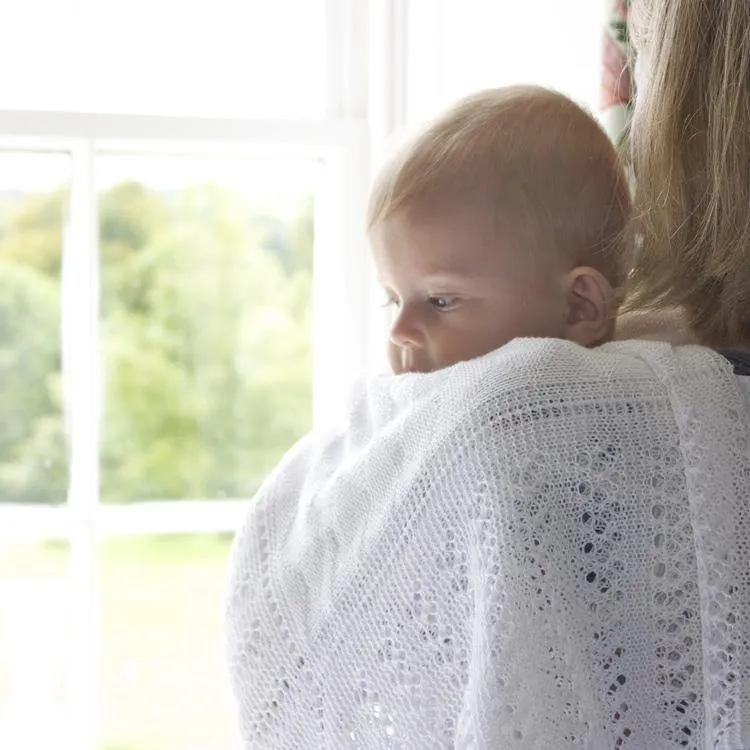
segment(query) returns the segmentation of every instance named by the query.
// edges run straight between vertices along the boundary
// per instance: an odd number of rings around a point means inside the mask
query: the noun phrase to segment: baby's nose
[[[397,317],[392,324],[389,337],[391,342],[402,348],[417,348],[423,346],[424,342],[424,333],[415,316],[407,311],[403,311]]]

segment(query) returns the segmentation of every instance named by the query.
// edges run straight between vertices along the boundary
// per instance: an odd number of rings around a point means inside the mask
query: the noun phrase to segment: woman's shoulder
[[[731,365],[726,359],[706,348],[697,346],[673,346],[665,342],[641,340],[618,341],[590,349],[562,339],[517,339],[483,357],[460,363],[435,373],[377,377],[360,384],[349,415],[371,428],[422,411],[433,418],[439,414],[442,422],[456,422],[491,400],[498,412],[532,408],[553,402],[597,402],[627,399],[632,402],[641,398],[666,400],[679,391],[687,400],[722,381],[726,387],[736,386]]]
[[[630,385],[663,382],[671,377],[684,378],[698,377],[707,370],[715,373],[730,372],[732,368],[725,359],[707,348],[693,345],[675,346],[663,341],[639,340],[617,341],[594,348],[585,348],[569,341],[558,339],[518,339],[484,357],[455,367],[451,375],[457,382],[481,380],[492,382],[499,391],[524,390],[530,394],[556,388],[565,393],[574,393],[599,385],[615,389]]]
[[[556,409],[557,421],[566,414],[572,425],[581,410],[598,410],[639,409],[641,404],[667,412],[686,412],[699,403],[702,408],[719,408],[728,401],[736,402],[741,391],[731,363],[727,359],[707,348],[696,346],[675,346],[662,342],[637,340],[614,342],[590,350],[567,341],[548,339],[519,339],[485,357],[451,369],[447,375],[442,397],[446,407],[443,412],[455,413],[455,423],[476,418],[476,414],[490,409],[495,414],[546,414],[549,406],[571,404],[572,409]]]
[[[573,342],[559,339],[518,339],[486,357],[485,366],[489,369],[500,369],[509,374],[515,373],[516,379],[536,382],[575,383],[582,378],[618,382],[634,379],[663,378],[666,372],[687,368],[686,376],[695,369],[731,369],[724,358],[709,348],[693,344],[674,344],[666,341],[645,339],[618,340],[593,348],[585,348]]]

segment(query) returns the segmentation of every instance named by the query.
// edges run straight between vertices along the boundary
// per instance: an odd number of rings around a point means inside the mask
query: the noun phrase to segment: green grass
[[[229,536],[200,535],[110,539],[101,544],[100,573],[102,750],[230,750],[235,724],[225,672],[222,618]],[[64,580],[67,566],[67,545],[55,544],[0,547],[0,582],[22,577],[25,581]],[[2,635],[2,605],[0,601],[0,639]],[[0,708],[4,696],[0,688]]]
[[[52,541],[41,544],[19,543],[8,543],[4,541],[0,543],[0,582],[22,578],[38,579],[62,577],[66,575],[68,556],[68,543],[61,541]]]

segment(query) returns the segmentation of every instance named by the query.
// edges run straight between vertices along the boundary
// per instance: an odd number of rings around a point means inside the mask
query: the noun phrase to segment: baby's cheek
[[[483,330],[478,327],[474,330],[467,331],[460,335],[455,335],[445,348],[442,354],[444,359],[451,360],[451,364],[477,358],[485,355],[504,345],[509,339],[499,329],[489,330]]]

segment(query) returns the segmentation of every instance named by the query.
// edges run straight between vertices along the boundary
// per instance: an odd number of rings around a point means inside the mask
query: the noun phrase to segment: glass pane
[[[45,750],[68,747],[70,706],[67,688],[69,673],[68,656],[71,642],[68,573],[69,562],[68,545],[64,542],[28,543],[11,543],[3,540],[0,544],[0,747],[28,750]]]
[[[576,2],[563,5],[557,0],[535,0],[531,2],[488,2],[484,0],[413,0],[409,7],[407,86],[407,112],[410,124],[431,118],[458,98],[482,89],[517,84],[535,84],[559,90],[593,111],[598,107],[601,64],[601,51],[605,3]]]
[[[277,159],[220,159],[103,155],[98,164],[103,295],[102,299],[106,392],[102,453],[102,500],[108,502],[161,499],[248,497],[281,456],[311,425],[311,312],[313,192],[317,163]]]
[[[68,469],[61,394],[60,277],[61,252],[71,166],[69,154],[0,152],[0,384],[0,413],[3,417],[0,427],[0,503],[60,503],[65,501],[68,481]]]
[[[0,68],[13,74],[0,76],[0,108],[164,115],[285,117],[322,117],[325,113],[326,54],[325,23],[325,0],[190,0],[131,0],[125,3],[120,0],[27,0],[0,3],[0,27],[3,31],[3,43],[0,47]]]
[[[235,746],[236,719],[225,672],[223,621],[223,601],[230,536],[176,536],[111,539],[101,543],[101,626],[102,750],[232,750]]]

